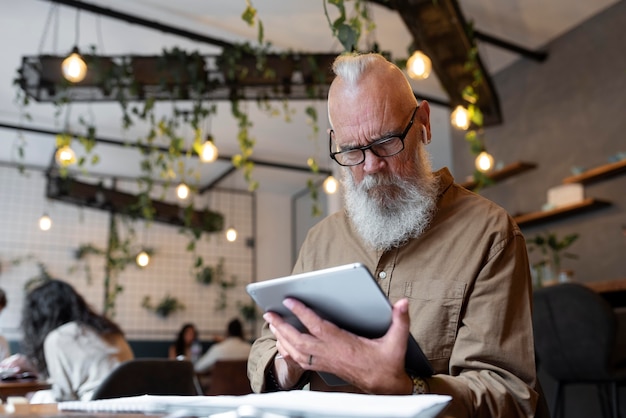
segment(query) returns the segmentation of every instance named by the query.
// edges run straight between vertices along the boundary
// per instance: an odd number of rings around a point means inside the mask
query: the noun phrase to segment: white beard
[[[345,204],[348,215],[351,220],[356,231],[366,243],[375,249],[384,251],[398,246],[409,239],[419,237],[428,227],[435,213],[437,197],[437,180],[430,171],[429,161],[422,159],[415,174],[409,178],[403,178],[396,175],[387,175],[375,174],[365,176],[359,185],[355,184],[352,174],[349,169],[345,169],[342,181],[345,192]]]

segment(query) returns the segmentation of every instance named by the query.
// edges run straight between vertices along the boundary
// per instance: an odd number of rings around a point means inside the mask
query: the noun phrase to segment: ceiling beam
[[[129,148],[127,147],[136,148],[145,151],[156,151],[165,153],[169,153],[169,148],[165,146],[153,146],[135,142],[130,142],[122,140],[100,137],[95,137],[94,140],[98,143]],[[249,161],[258,166],[287,170],[312,173],[311,168],[307,166],[294,165],[264,160],[250,158]],[[0,128],[4,128],[9,129],[26,132],[55,136],[65,132],[54,130],[13,124],[4,122],[0,122]],[[218,158],[221,161],[227,161],[231,163],[233,156],[223,155],[219,155]],[[331,175],[332,171],[328,169],[319,168],[319,174]],[[180,153],[185,154],[189,153],[197,157],[194,153],[189,150],[183,149]]]
[[[467,31],[467,24],[456,0],[371,0],[375,3],[384,5],[398,13],[404,22],[412,36],[414,49],[422,51],[431,58],[433,68],[442,86],[449,96],[452,107],[467,104],[462,92],[468,86],[473,85],[478,97],[478,106],[483,114],[484,126],[496,125],[502,123],[502,115],[496,90],[490,76],[482,62],[479,54],[475,54],[475,67],[482,75],[481,83],[475,83],[475,71],[466,65],[474,44]]]
[[[98,6],[84,1],[76,0],[46,0],[51,2],[68,6],[100,15],[124,21],[128,23],[135,24],[160,31],[166,33],[172,34],[196,41],[209,44],[216,46],[225,48],[234,46],[234,44],[224,40],[204,35],[184,29],[179,28],[156,21],[150,20],[134,15],[129,14],[108,8]]]

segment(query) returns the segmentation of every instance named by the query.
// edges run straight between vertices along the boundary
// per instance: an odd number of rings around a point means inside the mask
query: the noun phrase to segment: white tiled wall
[[[117,298],[115,320],[123,327],[129,339],[172,339],[185,321],[195,323],[204,339],[222,333],[228,320],[239,314],[238,304],[251,302],[243,287],[254,278],[254,249],[246,245],[247,238],[253,238],[253,195],[246,193],[233,193],[218,190],[207,193],[195,202],[199,208],[205,204],[225,216],[225,226],[234,225],[238,231],[238,239],[233,243],[226,241],[223,233],[204,234],[196,249],[208,265],[215,265],[223,257],[226,280],[235,278],[237,285],[227,291],[227,307],[223,310],[216,310],[220,296],[220,286],[216,284],[204,285],[197,282],[192,272],[193,255],[185,249],[190,238],[181,234],[178,227],[157,223],[147,226],[141,221],[133,223],[138,251],[142,244],[155,250],[148,268],[142,269],[131,263],[119,276],[117,281],[125,288]],[[38,274],[38,262],[42,262],[52,275],[70,282],[98,312],[102,310],[104,294],[104,259],[91,254],[82,264],[75,259],[74,252],[82,244],[90,244],[103,250],[106,246],[110,216],[107,212],[45,199],[45,176],[39,172],[20,174],[16,168],[0,167],[0,286],[7,292],[8,306],[0,315],[0,331],[9,339],[20,339],[19,325],[24,283]],[[141,300],[148,294],[154,304],[167,294],[175,296],[187,307],[163,319],[141,307]],[[38,229],[38,219],[46,211],[53,220],[53,227],[46,233]],[[86,264],[91,269],[91,282],[83,269]],[[133,185],[118,184],[118,188],[132,189]],[[124,223],[119,217],[118,225],[123,231]],[[22,260],[18,265],[11,262],[18,259]]]

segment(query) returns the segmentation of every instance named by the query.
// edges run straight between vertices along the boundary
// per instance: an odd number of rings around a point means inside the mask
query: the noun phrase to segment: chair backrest
[[[210,368],[210,382],[204,395],[244,395],[252,392],[247,374],[247,360],[219,360]]]
[[[116,367],[94,392],[92,399],[107,399],[119,397],[137,396],[146,394],[151,395],[199,395],[195,381],[195,374],[192,362],[166,359],[144,359],[127,360]]]
[[[565,283],[546,287],[534,291],[533,321],[536,352],[540,366],[555,379],[564,382],[600,381],[610,378],[617,324],[615,314],[609,304],[595,292],[584,285],[573,283]]]

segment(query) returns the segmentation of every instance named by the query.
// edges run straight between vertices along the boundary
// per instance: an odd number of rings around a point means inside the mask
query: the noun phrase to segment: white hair
[[[406,178],[395,175],[371,174],[365,176],[359,184],[355,184],[352,173],[347,167],[343,167],[343,176],[342,181],[345,192],[344,197],[346,210],[356,231],[367,244],[375,249],[384,251],[398,246],[412,238],[417,238],[426,231],[436,211],[438,184],[437,178],[432,174],[430,162],[426,153],[421,150],[416,157],[416,165],[414,173]]]
[[[358,54],[355,53],[351,54],[343,54],[337,57],[334,62],[332,68],[336,76],[342,78],[350,85],[355,85],[370,66],[374,63],[378,61],[389,63],[382,55],[376,53]]]

